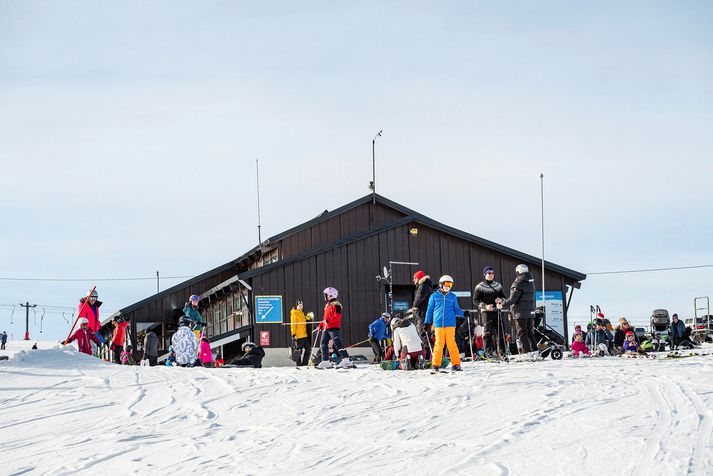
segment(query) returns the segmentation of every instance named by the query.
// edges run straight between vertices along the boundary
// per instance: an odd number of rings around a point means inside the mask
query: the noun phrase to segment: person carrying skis
[[[526,264],[519,264],[516,268],[516,277],[511,286],[509,297],[497,304],[497,308],[501,310],[510,306],[510,311],[517,325],[517,336],[526,354],[537,350],[536,341],[534,335],[535,288],[534,279]]]
[[[114,317],[112,321],[114,327],[112,339],[109,346],[113,354],[114,363],[118,364],[122,363],[120,357],[124,349],[128,324],[122,317]]]
[[[185,303],[183,310],[184,315],[190,322],[189,324],[191,328],[195,333],[197,338],[199,338],[203,325],[202,317],[199,311],[199,303],[200,299],[201,299],[199,295],[191,295],[188,302]]]
[[[458,304],[456,295],[451,292],[453,284],[453,277],[444,274],[439,280],[439,290],[433,293],[429,299],[426,315],[425,324],[430,326],[432,323],[435,333],[436,339],[434,347],[432,363],[432,371],[438,372],[442,362],[444,346],[448,348],[452,366],[452,371],[462,371],[459,351],[455,339],[456,317],[464,314]]]
[[[484,335],[485,353],[487,357],[491,357],[496,353],[501,355],[504,353],[505,345],[504,336],[501,331],[502,327],[499,321],[499,312],[496,307],[498,302],[506,298],[501,284],[494,280],[495,276],[494,268],[490,266],[486,266],[483,270],[484,280],[479,283],[475,288],[473,295],[473,301],[476,308],[480,311],[481,317],[481,321],[484,327]]]
[[[387,346],[384,342],[390,335],[388,328],[388,323],[391,318],[390,314],[385,311],[382,315],[369,325],[369,331],[368,336],[370,344],[375,355],[373,363],[379,363],[383,360],[385,349]]]
[[[184,367],[193,366],[197,360],[196,353],[198,346],[198,341],[195,334],[190,328],[192,321],[184,315],[179,320],[179,327],[177,331],[172,337],[172,343],[175,355],[177,365]]]
[[[310,312],[306,317],[303,311],[303,302],[297,299],[295,306],[290,312],[290,322],[292,342],[292,347],[300,352],[295,363],[297,367],[308,365],[312,347],[310,336],[308,332],[308,323],[312,320],[308,317],[312,314]]]
[[[398,357],[404,370],[409,370],[423,368],[424,353],[420,338],[416,327],[410,319],[400,319],[397,317],[391,321],[390,326],[392,331],[393,339],[394,352]]]
[[[254,343],[245,341],[242,346],[243,356],[234,359],[229,362],[229,365],[244,367],[262,368],[262,361],[265,355],[264,349]]]
[[[98,293],[95,288],[92,292],[85,297],[81,298],[79,302],[79,310],[78,317],[80,318],[84,317],[88,320],[89,324],[88,326],[96,338],[95,342],[97,346],[105,343],[104,337],[98,332],[101,326],[99,309],[103,302],[98,301]]]
[[[322,331],[322,335],[320,348],[322,355],[322,361],[319,365],[320,368],[328,368],[332,366],[329,356],[328,344],[331,339],[338,354],[341,359],[337,367],[340,368],[349,368],[354,366],[349,357],[340,337],[340,332],[342,313],[342,304],[337,300],[338,294],[338,290],[332,287],[328,287],[323,290],[325,302],[323,321],[319,327]]]
[[[430,276],[426,275],[424,271],[418,270],[413,276],[413,284],[417,287],[412,306],[413,312],[418,333],[421,337],[423,350],[429,349],[428,335],[425,330],[425,318],[428,306],[429,299],[434,290],[434,286],[431,280]]]
[[[85,317],[78,318],[79,329],[63,344],[66,345],[74,341],[77,341],[79,352],[86,353],[84,354],[92,355],[92,348],[91,343],[92,341],[99,346],[99,341],[89,326],[89,320]]]

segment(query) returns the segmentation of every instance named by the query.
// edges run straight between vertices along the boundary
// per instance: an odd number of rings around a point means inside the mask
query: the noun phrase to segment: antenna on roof
[[[256,169],[257,191],[257,214],[258,222],[257,226],[258,230],[258,237],[259,241],[258,246],[261,247],[262,240],[261,239],[261,228],[260,205],[260,201],[259,178],[259,160],[256,159]]]
[[[375,147],[375,142],[377,137],[381,137],[383,130],[380,130],[375,136],[372,142],[372,180],[369,185],[369,187],[372,191],[373,197],[373,204],[375,204]]]

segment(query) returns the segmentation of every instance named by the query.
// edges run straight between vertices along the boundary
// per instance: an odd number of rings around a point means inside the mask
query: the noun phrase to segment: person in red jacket
[[[122,364],[120,357],[125,347],[127,328],[129,324],[120,317],[115,317],[112,321],[114,329],[110,347],[112,351],[114,364]]]
[[[93,333],[97,333],[101,326],[99,312],[99,308],[102,304],[102,302],[98,300],[98,294],[96,290],[93,290],[89,296],[87,301],[87,298],[81,298],[79,305],[79,318],[83,317],[87,319],[89,323],[89,327]],[[88,304],[84,305],[84,304],[86,300]]]
[[[327,368],[333,366],[329,358],[329,341],[332,340],[335,348],[341,360],[337,366],[339,368],[347,368],[355,366],[350,360],[348,354],[341,341],[340,334],[342,311],[342,304],[337,300],[338,292],[334,287],[328,287],[323,292],[326,303],[324,311],[323,322],[318,326],[322,333],[321,344],[322,362],[318,365],[322,368]]]
[[[65,342],[65,346],[73,341],[77,341],[80,352],[90,355],[92,355],[91,341],[92,341],[99,345],[99,341],[89,327],[89,320],[83,317],[78,319],[79,329]]]

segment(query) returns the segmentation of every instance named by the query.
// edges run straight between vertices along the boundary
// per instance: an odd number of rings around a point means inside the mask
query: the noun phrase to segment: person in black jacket
[[[533,352],[537,350],[536,341],[534,335],[535,287],[534,278],[525,264],[519,264],[516,268],[516,277],[510,288],[510,294],[508,298],[497,304],[497,308],[501,310],[510,306],[510,311],[517,325],[517,335],[520,342],[525,353]]]
[[[434,289],[430,276],[426,275],[424,271],[420,270],[413,274],[413,284],[417,287],[412,307],[414,311],[415,320],[418,332],[421,337],[423,349],[429,354],[428,350],[430,349],[428,338],[424,323],[430,297],[433,293]]]
[[[262,361],[265,355],[265,352],[263,348],[251,342],[246,342],[241,346],[244,353],[243,357],[236,358],[230,361],[228,365],[232,365],[244,367],[262,368]]]
[[[476,286],[473,295],[473,301],[476,308],[480,311],[481,319],[484,329],[484,334],[483,338],[485,347],[485,351],[487,355],[492,355],[496,352],[501,355],[504,353],[505,348],[504,337],[500,331],[501,327],[499,324],[499,313],[496,308],[497,302],[506,298],[501,284],[494,280],[495,276],[494,269],[490,266],[486,266],[483,270],[484,280]]]

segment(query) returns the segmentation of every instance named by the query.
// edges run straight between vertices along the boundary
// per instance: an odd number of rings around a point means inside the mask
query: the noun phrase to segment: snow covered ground
[[[249,369],[218,369],[117,366],[43,342],[38,350],[17,352],[22,343],[10,342],[6,354],[16,354],[8,361],[0,362],[0,473],[5,474],[149,474],[204,474],[222,470],[227,474],[393,474],[409,468],[408,474],[648,474],[713,474],[711,435],[713,422],[713,355],[674,360],[616,359],[568,360],[510,364],[466,363],[461,374],[432,375],[427,371],[410,372],[384,371],[374,367],[351,370],[326,370],[283,368]]]

